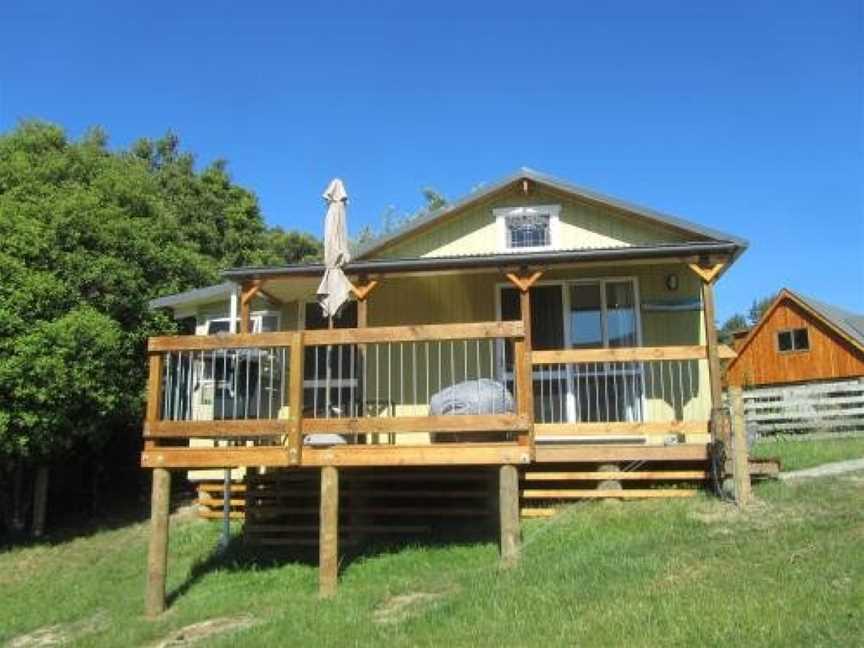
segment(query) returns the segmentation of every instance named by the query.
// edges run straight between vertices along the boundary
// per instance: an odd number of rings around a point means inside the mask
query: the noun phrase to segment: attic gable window
[[[777,348],[780,353],[800,352],[809,350],[809,336],[806,328],[798,328],[796,329],[785,330],[777,332]]]
[[[560,205],[551,205],[541,206],[532,206],[500,208],[494,210],[500,251],[516,250],[520,251],[549,249],[558,246],[558,237]]]

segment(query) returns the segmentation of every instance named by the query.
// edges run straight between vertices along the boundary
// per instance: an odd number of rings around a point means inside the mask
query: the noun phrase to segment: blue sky
[[[173,129],[202,164],[225,157],[235,180],[256,192],[269,223],[321,233],[321,192],[331,176],[343,177],[351,195],[350,226],[377,225],[388,204],[409,211],[421,205],[420,188],[431,185],[452,199],[525,165],[585,186],[744,236],[752,248],[719,284],[719,313],[722,317],[785,285],[864,313],[864,33],[861,2],[493,2],[248,3],[232,2],[60,3],[8,0],[0,5],[0,130],[11,129],[20,118],[39,117],[64,125],[74,137],[94,123],[108,129],[114,147]]]

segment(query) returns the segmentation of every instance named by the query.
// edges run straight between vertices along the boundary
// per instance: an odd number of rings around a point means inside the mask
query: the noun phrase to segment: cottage
[[[611,480],[624,486],[615,497],[688,494],[685,489],[650,489],[654,481],[705,480],[712,442],[724,440],[729,426],[720,425],[721,390],[720,357],[732,354],[718,345],[714,321],[714,284],[746,248],[746,242],[734,236],[597,193],[525,168],[358,250],[345,270],[354,285],[354,298],[329,327],[313,296],[323,271],[321,264],[235,268],[223,272],[224,284],[155,300],[152,304],[190,322],[196,334],[150,339],[150,384],[142,466],[154,470],[154,526],[148,609],[161,611],[164,592],[164,516],[169,470],[238,468],[320,475],[320,538],[322,593],[334,588],[339,480],[366,471],[407,467],[493,471],[499,487],[502,554],[510,561],[518,554],[519,480],[533,485],[520,491],[524,514],[550,497],[585,498],[611,494],[597,485]]]

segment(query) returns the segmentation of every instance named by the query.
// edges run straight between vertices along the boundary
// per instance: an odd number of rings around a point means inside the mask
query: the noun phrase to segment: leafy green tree
[[[775,299],[775,295],[771,295],[758,299],[755,298],[748,312],[747,317],[751,326],[755,326],[760,320]]]
[[[140,424],[146,369],[144,350],[147,336],[173,330],[174,324],[162,313],[149,311],[147,304],[152,297],[217,282],[220,268],[248,264],[286,263],[314,258],[320,254],[320,243],[310,236],[266,227],[254,194],[232,182],[225,163],[220,161],[196,171],[193,155],[180,150],[179,139],[171,133],[157,140],[140,139],[127,150],[110,151],[106,132],[95,128],[73,142],[59,126],[31,120],[0,136],[0,474],[0,480],[24,466],[42,465],[71,452],[97,453],[116,435]]]
[[[433,188],[427,186],[421,190],[425,203],[422,207],[412,212],[401,212],[393,205],[388,205],[380,217],[381,227],[377,230],[370,226],[364,226],[359,235],[352,240],[352,247],[357,248],[368,245],[417,219],[446,206],[448,202],[445,196]]]
[[[725,344],[730,344],[732,340],[733,334],[737,331],[743,330],[748,328],[748,322],[746,318],[739,313],[735,313],[726,320],[718,330],[718,337],[721,342]]]

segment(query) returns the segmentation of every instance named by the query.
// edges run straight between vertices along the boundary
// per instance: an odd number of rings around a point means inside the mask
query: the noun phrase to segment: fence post
[[[295,332],[292,337],[290,356],[289,383],[289,415],[287,436],[286,440],[288,451],[289,462],[293,465],[300,465],[302,456],[303,385],[304,377],[304,341],[302,332]]]
[[[749,503],[752,494],[749,467],[749,460],[747,444],[746,424],[743,401],[742,388],[735,386],[729,386],[730,403],[732,412],[732,462],[735,497],[738,507],[744,507]]]

